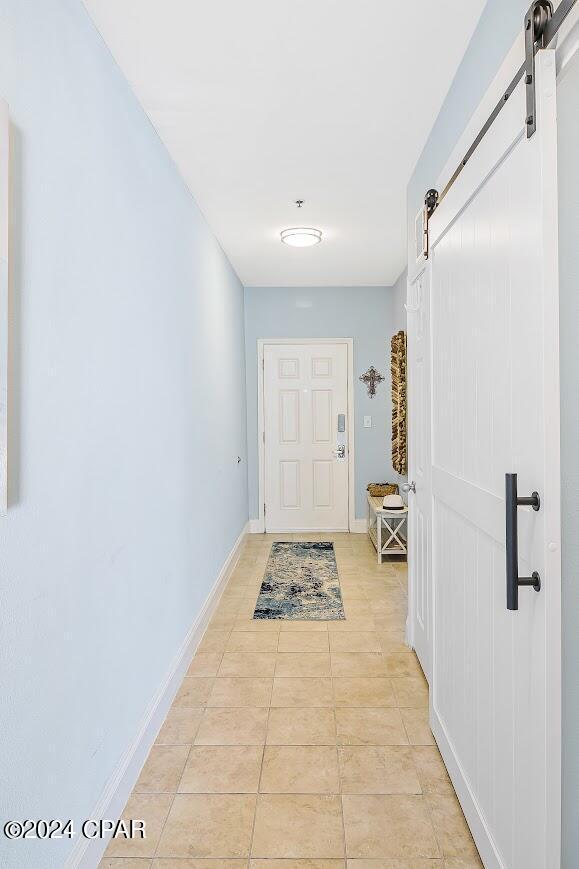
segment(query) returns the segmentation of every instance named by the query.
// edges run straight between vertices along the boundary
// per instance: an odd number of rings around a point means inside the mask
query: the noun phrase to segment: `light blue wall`
[[[90,818],[111,774],[137,734],[137,728],[247,518],[246,466],[236,462],[246,451],[243,290],[224,255],[78,0],[0,0],[0,94],[10,102],[12,121],[12,236],[13,294],[11,310],[10,509],[0,520],[0,818]],[[9,843],[0,836],[0,865],[15,869],[52,869],[62,866],[71,841]],[[215,521],[227,493],[228,523]]]
[[[579,347],[577,337],[579,318],[579,54],[574,59],[558,83],[558,135],[560,301],[561,387],[562,534],[563,538],[562,567],[563,575],[562,598],[563,627],[563,869],[575,869],[579,864],[579,573],[579,513],[577,507],[579,488],[579,403],[577,399],[579,380]]]
[[[576,332],[579,320],[579,164],[577,157],[579,150],[579,58],[558,84],[559,152],[559,201],[561,304],[562,501],[563,631],[563,869],[575,869],[579,864],[579,682],[577,675],[579,661],[579,522],[576,504],[579,490],[579,415],[577,397],[577,384],[579,380],[579,356]],[[481,19],[411,179],[407,193],[409,233],[413,232],[413,219],[427,189],[433,185],[477,105],[521,28],[524,14],[529,5],[528,0],[488,0]]]
[[[262,288],[245,288],[245,318],[247,379],[249,510],[252,518],[258,517],[257,376],[257,339],[262,338],[301,338],[350,337],[354,339],[354,361],[356,518],[365,518],[367,513],[365,489],[368,482],[399,479],[392,469],[391,456],[390,340],[395,331],[392,287],[370,287]],[[373,364],[387,380],[378,386],[376,396],[371,400],[367,395],[366,387],[357,379]],[[372,415],[372,429],[363,428],[363,415]]]

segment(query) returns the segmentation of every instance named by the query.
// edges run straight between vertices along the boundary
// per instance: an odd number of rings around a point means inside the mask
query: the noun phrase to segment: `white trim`
[[[349,529],[352,530],[358,521],[355,515],[355,442],[354,431],[355,427],[354,404],[353,345],[353,338],[338,337],[334,338],[293,338],[258,339],[257,344],[258,370],[258,426],[257,430],[258,450],[258,519],[249,521],[259,523],[259,533],[265,530],[264,500],[265,496],[265,462],[263,437],[264,429],[264,401],[263,397],[264,387],[263,371],[264,359],[264,348],[268,345],[281,345],[300,344],[304,345],[321,344],[346,344],[348,349],[348,370],[347,374],[348,404],[348,499]],[[285,533],[283,529],[278,529],[276,533]]]
[[[363,534],[367,533],[367,521],[365,518],[359,519],[357,518],[350,522],[350,533]],[[263,520],[257,519],[250,519],[248,534],[263,534],[265,531]],[[294,529],[292,533],[305,533]],[[313,529],[305,529],[308,531],[313,531]],[[329,531],[326,533],[335,533],[330,531]],[[269,533],[277,533],[273,531]],[[286,532],[278,532],[281,533],[288,533]],[[341,530],[339,533],[343,533]]]
[[[545,504],[549,505],[545,513],[545,569],[552,589],[548,597],[546,633],[546,665],[547,681],[546,718],[546,787],[545,822],[547,830],[546,852],[548,859],[559,866],[561,855],[561,817],[562,807],[561,788],[562,766],[562,707],[561,601],[562,587],[561,564],[561,535],[560,396],[559,297],[558,214],[559,210],[557,148],[557,90],[542,84],[551,64],[557,65],[557,54],[547,48],[537,60],[537,118],[539,123],[543,115],[555,114],[555,122],[549,125],[550,135],[541,137],[542,145],[540,172],[543,179],[543,239],[544,249],[543,280],[545,291],[543,314],[544,327],[543,336],[545,361],[543,372],[543,414],[547,423],[545,427]]]
[[[267,530],[267,534],[272,535],[283,535],[285,536],[293,534],[321,534],[334,535],[339,534],[341,535],[351,533],[349,530],[345,530],[342,528],[319,528],[305,527],[301,528],[293,528],[289,531],[273,528]]]
[[[430,374],[431,370],[430,355],[430,275],[431,261],[427,259],[411,281],[407,282],[408,315],[407,332],[407,422],[415,408],[413,391],[416,361],[421,354],[426,361],[425,377],[426,381],[426,393],[423,397],[423,423],[429,433],[426,438],[425,459],[430,464],[431,454],[430,409]],[[419,473],[414,453],[414,439],[409,435],[407,444],[408,458],[407,478],[410,483],[419,477],[419,485],[423,492],[423,505],[429,505],[423,511],[422,544],[426,552],[426,588],[427,612],[425,629],[428,637],[426,654],[421,650],[422,661],[418,658],[427,682],[431,685],[432,659],[432,619],[431,554],[430,547],[432,518],[431,513],[431,473]],[[415,494],[407,496],[408,512],[408,546],[407,565],[408,587],[407,592],[408,606],[405,633],[405,642],[416,651],[417,628],[416,623],[417,587],[414,553],[420,545],[413,537],[415,524]],[[420,351],[416,351],[415,344],[419,340],[421,347]],[[428,405],[424,406],[427,397]]]
[[[405,306],[407,314],[417,313],[419,309],[416,305],[409,300],[409,290],[419,279],[427,267],[428,263],[428,258],[414,262],[409,256],[408,260],[407,277],[407,302]]]
[[[237,539],[201,609],[188,632],[167,673],[142,718],[133,742],[124,753],[90,816],[93,820],[119,818],[133,788],[144,763],[162,725],[192,658],[215,610],[225,586],[239,559],[243,542],[248,530],[248,522]],[[108,843],[108,838],[87,840],[79,837],[63,869],[94,869],[99,863]]]

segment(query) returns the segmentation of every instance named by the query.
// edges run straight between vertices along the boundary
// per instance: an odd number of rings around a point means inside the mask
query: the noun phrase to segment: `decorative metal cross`
[[[372,365],[363,375],[359,377],[359,380],[363,382],[367,385],[368,395],[371,398],[375,397],[377,384],[381,383],[385,379]]]

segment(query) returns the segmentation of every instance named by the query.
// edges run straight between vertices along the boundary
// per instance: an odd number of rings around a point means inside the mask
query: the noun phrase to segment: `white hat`
[[[404,503],[401,496],[398,494],[391,494],[385,496],[383,500],[383,509],[390,510],[404,510]]]

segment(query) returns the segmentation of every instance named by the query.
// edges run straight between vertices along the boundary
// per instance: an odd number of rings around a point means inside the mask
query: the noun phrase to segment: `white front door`
[[[431,724],[487,869],[554,869],[560,865],[560,577],[556,116],[555,55],[544,49],[536,57],[537,130],[531,138],[526,137],[525,83],[521,82],[430,221],[431,272],[433,639]],[[540,591],[524,585],[518,592],[518,609],[507,608],[508,553],[515,535],[506,533],[506,474],[518,473],[518,496],[540,495],[540,510],[527,505],[518,506],[518,576],[540,575]]]
[[[348,531],[348,345],[344,343],[265,344],[263,370],[265,527],[267,531]],[[343,458],[337,454],[343,449]]]
[[[408,548],[409,574],[409,643],[415,650],[426,677],[430,683],[431,665],[431,631],[430,534],[431,492],[430,479],[431,465],[430,442],[430,379],[429,324],[430,273],[428,264],[409,289],[408,320],[408,387],[409,409],[408,437],[409,447],[409,480],[413,486],[413,491],[409,493],[409,544]]]

